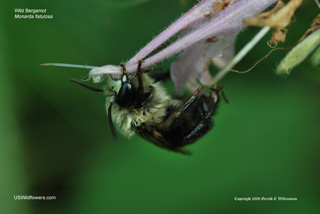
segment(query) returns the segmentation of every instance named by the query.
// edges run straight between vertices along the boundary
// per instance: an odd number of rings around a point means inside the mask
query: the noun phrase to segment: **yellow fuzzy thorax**
[[[150,91],[150,86],[154,87],[151,94],[147,101],[139,109],[134,105],[127,108],[120,107],[116,102],[112,107],[112,119],[116,126],[119,131],[125,136],[129,138],[133,136],[138,128],[141,126],[144,128],[149,128],[154,127],[163,120],[166,115],[167,107],[173,103],[171,102],[177,102],[170,97],[162,85],[158,82],[154,82],[154,80],[147,75],[143,73],[142,80],[143,78],[144,91]],[[132,84],[138,85],[136,78],[137,77],[133,77]],[[107,98],[106,109],[108,109],[109,105],[109,101]]]

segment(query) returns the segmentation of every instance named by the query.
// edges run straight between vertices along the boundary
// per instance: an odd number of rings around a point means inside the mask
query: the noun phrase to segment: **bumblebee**
[[[199,87],[193,94],[186,99],[173,99],[166,91],[161,82],[155,80],[146,74],[150,70],[141,70],[141,62],[139,62],[137,73],[129,74],[126,71],[125,66],[122,66],[123,75],[118,77],[110,75],[106,78],[106,86],[102,89],[96,89],[74,80],[72,81],[94,91],[102,92],[107,96],[106,105],[110,127],[113,135],[114,141],[118,142],[114,128],[113,121],[121,133],[127,137],[131,137],[136,134],[160,147],[168,150],[185,154],[190,154],[190,152],[182,148],[196,141],[207,133],[213,126],[213,122],[212,117],[215,113],[220,100],[220,92],[222,92],[223,98],[228,102],[223,92],[223,87],[211,88],[204,86]]]

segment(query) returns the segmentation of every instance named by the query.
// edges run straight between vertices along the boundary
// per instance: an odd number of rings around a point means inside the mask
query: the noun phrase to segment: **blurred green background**
[[[38,0],[1,0],[0,15],[0,39],[1,45],[0,60],[0,128],[1,174],[0,213],[227,213],[320,213],[320,174],[319,170],[320,134],[320,68],[311,67],[309,59],[305,61],[294,70],[291,76],[286,78],[275,76],[275,69],[286,52],[277,51],[247,74],[229,74],[220,82],[226,89],[230,104],[222,103],[214,120],[216,125],[212,131],[196,143],[187,148],[193,152],[193,156],[185,156],[160,149],[136,136],[129,140],[119,135],[119,144],[113,143],[104,106],[105,98],[100,94],[89,91],[69,82],[69,78],[84,78],[87,74],[86,70],[81,69],[54,67],[39,67],[40,63],[53,62],[94,65],[119,64],[133,56],[138,50],[195,3],[191,0],[122,0],[78,0],[60,1]],[[292,25],[284,47],[291,46],[301,37],[319,11],[314,1],[306,1],[296,14],[296,23]],[[14,19],[14,8],[44,8],[55,17],[51,20],[32,20]],[[269,49],[266,44],[270,34],[235,68],[245,70],[267,53]],[[297,197],[298,201],[237,202],[234,197]],[[236,44],[238,51],[259,30],[252,28],[241,33]],[[55,201],[14,200],[14,195],[57,196]],[[166,60],[158,67],[168,67],[171,60]],[[167,85],[173,93],[170,81]]]

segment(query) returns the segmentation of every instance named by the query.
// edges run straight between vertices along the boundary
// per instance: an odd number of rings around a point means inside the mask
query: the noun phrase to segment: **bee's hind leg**
[[[157,129],[162,130],[166,129],[171,126],[172,123],[188,108],[195,100],[199,93],[203,90],[205,90],[206,86],[200,86],[191,96],[190,98],[183,103],[182,103],[180,107],[179,107],[171,113],[171,114],[166,120],[162,122],[157,125]]]

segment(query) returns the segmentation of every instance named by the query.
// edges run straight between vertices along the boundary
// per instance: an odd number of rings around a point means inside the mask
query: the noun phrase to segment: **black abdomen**
[[[184,110],[180,114],[168,128],[162,131],[163,138],[167,144],[173,147],[181,147],[190,144],[194,142],[206,134],[213,126],[213,122],[212,117],[215,113],[219,101],[219,97],[217,93],[211,92],[214,94],[201,93],[203,94],[194,95],[188,100],[193,99],[192,102],[186,102],[184,106]],[[168,113],[169,116],[172,113]]]

